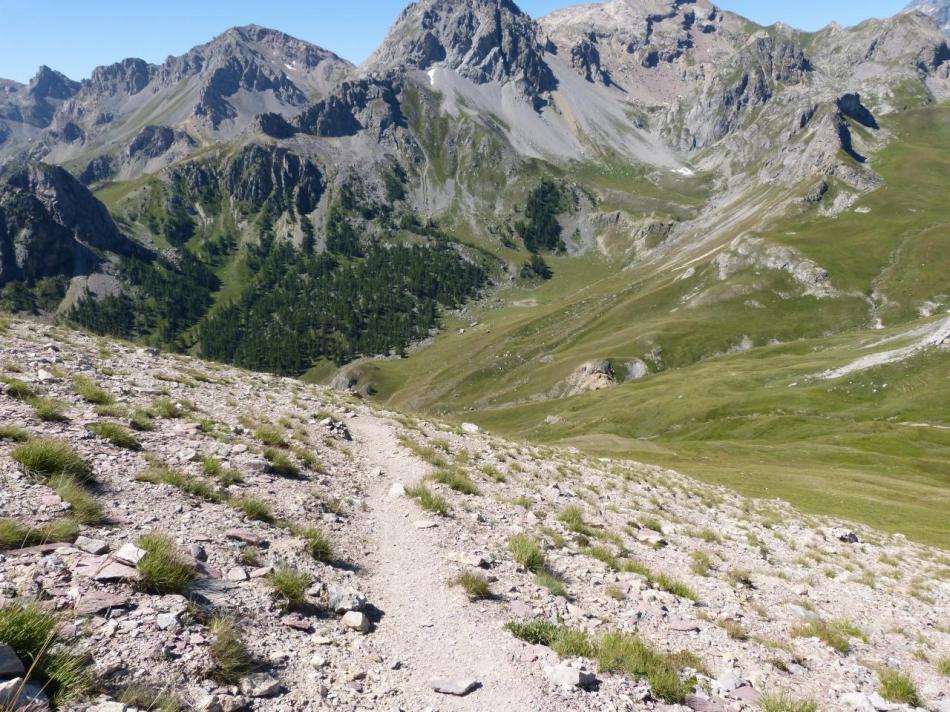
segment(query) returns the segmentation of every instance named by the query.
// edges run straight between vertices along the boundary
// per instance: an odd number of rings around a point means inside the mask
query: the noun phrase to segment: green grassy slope
[[[771,242],[791,246],[829,270],[840,295],[829,300],[800,295],[786,273],[746,269],[720,282],[710,266],[699,263],[692,277],[678,280],[666,270],[624,269],[604,257],[551,258],[556,278],[539,287],[514,286],[503,293],[502,303],[484,305],[449,324],[451,328],[407,359],[363,363],[363,373],[389,404],[476,422],[504,435],[575,446],[601,454],[629,456],[669,466],[761,496],[779,496],[811,511],[837,514],[950,548],[950,396],[950,354],[944,351],[877,368],[831,382],[807,380],[809,376],[864,355],[866,344],[920,321],[919,307],[934,301],[937,315],[950,304],[950,238],[945,196],[950,194],[950,107],[939,106],[890,118],[884,126],[899,137],[873,161],[887,186],[860,199],[860,211],[823,218],[814,210],[775,225],[762,235]],[[584,361],[602,357],[616,362],[655,355],[663,372],[644,380],[568,399],[547,399],[546,393]],[[872,331],[867,328],[878,315],[894,330]],[[745,338],[754,348],[741,353],[728,353]],[[458,332],[474,319],[480,326]]]

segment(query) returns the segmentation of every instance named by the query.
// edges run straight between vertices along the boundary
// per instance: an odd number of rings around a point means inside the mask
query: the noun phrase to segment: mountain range
[[[566,8],[534,20],[509,0],[422,0],[405,8],[378,49],[360,66],[284,33],[256,26],[237,27],[161,65],[126,58],[77,82],[46,66],[27,84],[0,80],[0,304],[17,311],[52,314],[81,327],[259,369],[334,383],[403,407],[462,417],[509,434],[686,467],[758,494],[773,491],[826,511],[810,480],[782,481],[790,460],[824,478],[835,472],[853,510],[890,525],[881,497],[850,477],[890,478],[897,470],[921,487],[907,512],[922,537],[941,537],[939,467],[950,448],[945,430],[948,269],[946,193],[950,179],[950,57],[947,2],[916,2],[896,16],[807,33],[779,23],[765,28],[704,0],[615,0]]]

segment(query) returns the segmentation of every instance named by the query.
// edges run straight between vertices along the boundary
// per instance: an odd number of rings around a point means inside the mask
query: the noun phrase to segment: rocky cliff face
[[[556,80],[545,59],[536,24],[510,0],[476,0],[472,2],[458,2],[454,0],[425,0],[409,6],[397,20],[383,44],[362,67],[367,72],[385,72],[401,68],[427,70],[436,64],[450,68],[477,84],[496,82],[501,83],[514,82],[533,102],[541,102],[543,94],[556,88]]]
[[[143,251],[119,231],[106,209],[87,189],[62,168],[40,164],[30,164],[9,178],[0,188],[0,285],[12,280],[32,280],[55,275],[74,276],[88,274],[100,269],[108,253],[130,255]]]
[[[912,0],[907,7],[906,12],[919,12],[931,17],[944,33],[950,36],[950,1],[946,0]]]

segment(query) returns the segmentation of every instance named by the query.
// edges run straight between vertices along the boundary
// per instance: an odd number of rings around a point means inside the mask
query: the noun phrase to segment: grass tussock
[[[818,712],[818,708],[817,703],[812,700],[797,700],[784,694],[777,695],[764,695],[759,704],[764,712]]]
[[[70,475],[57,475],[49,480],[47,484],[65,501],[70,504],[70,516],[83,525],[96,525],[103,521],[102,509],[95,497],[83,484]]]
[[[304,607],[306,603],[306,593],[313,582],[313,578],[306,572],[285,565],[279,567],[267,576],[267,581],[279,598],[282,606],[286,610],[296,610]]]
[[[935,666],[938,673],[946,677],[950,677],[950,656],[946,656],[941,658],[936,661]]]
[[[0,425],[0,441],[6,440],[19,443],[26,442],[30,437],[29,432],[21,428],[10,425]]]
[[[273,426],[260,426],[254,431],[255,438],[265,445],[271,447],[286,447],[287,444],[283,432],[279,429]]]
[[[59,440],[42,438],[30,440],[16,447],[10,454],[11,458],[18,463],[30,474],[44,481],[54,477],[64,475],[83,481],[91,480],[92,472],[91,466],[67,443]]]
[[[20,379],[5,376],[0,378],[0,383],[5,384],[5,391],[7,396],[17,400],[26,401],[34,397],[35,393],[32,387],[27,383]]]
[[[173,541],[163,534],[150,533],[141,537],[135,544],[146,552],[137,565],[139,576],[138,585],[144,591],[158,595],[183,594],[195,575],[194,567],[182,557]]]
[[[137,481],[155,484],[164,484],[172,486],[186,493],[211,502],[221,502],[221,497],[209,483],[180,471],[171,469],[164,465],[156,463],[150,466],[135,476]]]
[[[184,417],[187,413],[188,409],[183,403],[166,398],[157,398],[152,403],[149,412],[154,413],[153,417],[157,417],[165,419],[176,419]]]
[[[63,707],[92,693],[95,684],[89,666],[89,659],[77,651],[70,642],[59,637],[57,631],[60,621],[56,615],[34,604],[23,606],[17,603],[10,603],[0,607],[0,642],[10,646],[30,671],[29,678],[43,686],[55,707]]]
[[[406,494],[417,501],[420,507],[425,510],[441,516],[448,516],[450,511],[448,502],[442,496],[435,493],[423,483],[419,483],[405,488]]]
[[[582,508],[576,505],[571,505],[562,510],[558,515],[558,519],[571,531],[577,534],[588,537],[593,536],[593,531],[585,521]]]
[[[118,701],[130,708],[142,710],[148,710],[148,712],[181,712],[187,708],[186,704],[176,695],[166,688],[156,685],[149,685],[137,684],[132,686],[124,688],[118,696]]]
[[[464,572],[453,578],[449,583],[450,586],[462,588],[469,600],[473,601],[494,599],[495,596],[491,589],[490,584],[484,574],[473,572]]]
[[[241,678],[250,672],[253,666],[252,658],[247,649],[236,625],[232,620],[224,618],[214,618],[209,625],[212,636],[210,650],[212,666],[208,676],[220,684],[229,685],[237,684]]]
[[[274,518],[268,504],[260,498],[250,497],[234,498],[228,502],[230,505],[244,514],[248,519],[270,523],[274,522]]]
[[[546,556],[536,541],[527,534],[517,534],[509,538],[509,547],[515,562],[525,570],[535,574],[540,574],[546,570]]]
[[[840,620],[833,621],[817,620],[808,620],[794,626],[791,631],[792,637],[813,637],[820,640],[833,649],[842,654],[846,654],[851,651],[850,638],[858,638],[866,641],[865,634],[848,621]]]
[[[477,496],[481,494],[478,487],[463,470],[452,468],[450,469],[441,469],[430,475],[428,479],[445,485],[453,490],[462,494]]]
[[[651,690],[657,698],[670,703],[682,703],[691,688],[691,681],[681,681],[681,670],[686,667],[695,667],[700,664],[690,654],[667,654],[656,650],[635,634],[619,632],[610,632],[598,637],[591,636],[583,631],[538,619],[528,621],[507,623],[506,627],[513,635],[531,644],[548,646],[562,657],[580,656],[596,660],[600,672],[613,672],[625,674],[637,680],[646,679],[650,684]]]
[[[295,478],[300,476],[300,469],[291,459],[288,454],[276,448],[271,447],[264,450],[264,456],[269,464],[269,470],[273,473],[281,476]]]
[[[908,705],[919,708],[923,704],[914,682],[908,675],[898,670],[890,668],[883,668],[878,671],[879,684],[878,692],[885,700]]]
[[[74,393],[88,403],[102,406],[111,405],[115,402],[113,396],[107,391],[101,388],[90,378],[83,376],[75,376],[73,379],[73,387]]]
[[[136,409],[129,418],[129,426],[134,430],[141,432],[147,432],[154,431],[156,427],[153,420],[154,416],[150,411],[143,409]]]
[[[67,422],[69,419],[66,413],[66,404],[58,400],[47,398],[38,397],[30,399],[29,403],[33,409],[36,417],[43,422]]]
[[[324,530],[315,527],[295,527],[292,532],[304,541],[306,550],[311,557],[318,561],[329,563],[333,562],[335,557],[335,551],[331,540]]]
[[[79,535],[79,525],[76,520],[71,517],[65,517],[37,526],[29,526],[11,518],[0,518],[0,550],[6,550],[52,543],[65,542],[72,542]]]
[[[130,450],[137,451],[141,450],[142,446],[138,439],[133,436],[124,426],[114,422],[97,422],[89,425],[88,428],[93,433],[106,440],[117,447]]]

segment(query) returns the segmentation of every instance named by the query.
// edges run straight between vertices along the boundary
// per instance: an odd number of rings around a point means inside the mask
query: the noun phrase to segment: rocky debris
[[[109,546],[104,540],[89,538],[80,534],[73,544],[74,547],[86,553],[93,555],[101,555],[109,552]],[[136,564],[138,560],[131,562]]]
[[[481,685],[475,678],[461,677],[457,678],[451,677],[433,679],[431,686],[434,691],[441,694],[463,697],[476,690]]]
[[[241,680],[240,687],[242,694],[252,698],[263,698],[272,697],[279,694],[282,690],[282,686],[279,680],[267,673],[253,673]]]
[[[695,672],[700,690],[686,705],[695,710],[757,706],[759,694],[788,691],[833,712],[852,709],[840,696],[852,690],[875,703],[876,680],[861,661],[879,659],[911,675],[930,708],[939,709],[944,686],[931,661],[950,639],[939,626],[950,608],[946,588],[925,583],[927,602],[911,594],[906,569],[925,581],[940,581],[939,552],[856,525],[802,514],[776,500],[748,500],[666,470],[615,459],[593,460],[570,450],[540,449],[417,419],[410,426],[343,395],[294,382],[104,342],[76,333],[63,340],[52,326],[14,321],[0,343],[0,364],[16,363],[42,395],[64,401],[73,421],[53,424],[36,420],[28,403],[0,395],[0,422],[21,423],[33,433],[64,439],[95,466],[96,498],[109,511],[106,523],[82,527],[80,540],[5,551],[0,558],[0,594],[5,602],[39,595],[50,610],[63,611],[71,638],[110,685],[129,678],[148,685],[178,679],[182,701],[201,710],[235,710],[250,706],[268,712],[331,700],[343,712],[372,708],[424,709],[445,706],[430,684],[464,650],[462,673],[483,683],[472,703],[546,712],[600,711],[627,706],[661,709],[642,680],[602,672],[588,693],[562,674],[586,683],[595,661],[559,658],[550,647],[524,644],[503,629],[507,621],[555,621],[592,635],[613,631],[634,632],[657,650],[692,651],[707,668],[726,668],[714,678]],[[223,501],[207,501],[174,488],[135,480],[151,455],[197,480],[217,485],[203,473],[201,459],[178,458],[183,448],[217,458],[244,478],[222,492],[265,500],[275,521],[321,527],[334,543],[334,558],[348,564],[331,566],[313,558],[290,528],[250,519]],[[130,410],[148,407],[157,393],[202,409],[176,418],[155,418],[155,430],[140,432],[144,452],[123,451],[87,434],[89,408],[72,391],[70,375],[93,370],[98,383]],[[449,458],[466,451],[461,468],[479,485],[481,496],[460,495],[436,481],[428,485],[449,503],[449,516],[424,520],[438,526],[416,530],[421,510],[409,497],[387,497],[392,481],[416,482],[428,469],[398,438],[439,445]],[[134,582],[135,568],[117,559],[118,550],[149,532],[164,532],[200,575],[180,594],[150,594]],[[246,421],[293,422],[287,438],[318,456],[320,472],[302,467],[301,479],[279,478],[252,466],[261,449]],[[60,516],[49,487],[26,478],[8,455],[14,444],[3,440],[0,456],[0,515],[25,521]],[[214,636],[208,622],[217,617],[233,620],[262,678],[234,687],[204,683]],[[571,594],[569,601],[552,593],[511,559],[508,537],[523,532],[541,544],[547,564]],[[843,656],[817,638],[791,634],[804,623],[844,620],[861,627],[865,638],[849,638],[853,652]],[[303,609],[283,611],[269,574],[290,567],[310,576]],[[482,574],[499,600],[470,602],[448,583],[464,572]],[[610,554],[635,561],[644,573],[621,570],[594,556],[603,536]],[[582,510],[586,541],[560,518],[570,505]],[[315,413],[346,424],[353,440],[344,446]],[[206,373],[189,385],[166,379],[179,368]],[[672,581],[686,585],[700,603],[670,592]],[[710,568],[696,574],[693,556],[705,553]],[[213,435],[198,429],[198,418],[218,423]],[[121,576],[96,579],[108,566]],[[39,381],[39,370],[64,375]],[[248,578],[228,581],[235,568]],[[570,668],[552,677],[545,668]]]
[[[607,359],[598,359],[581,364],[565,379],[560,383],[549,393],[549,397],[558,397],[567,398],[587,392],[605,389],[614,386],[618,383],[611,364]]]
[[[563,664],[545,665],[543,669],[545,677],[554,684],[562,687],[571,688],[573,687],[585,689],[592,687],[596,682],[596,676],[592,673],[586,671],[581,668]]]
[[[47,712],[51,709],[48,697],[39,683],[24,680],[21,676],[0,682],[0,707],[6,710],[23,710],[27,712]]]

